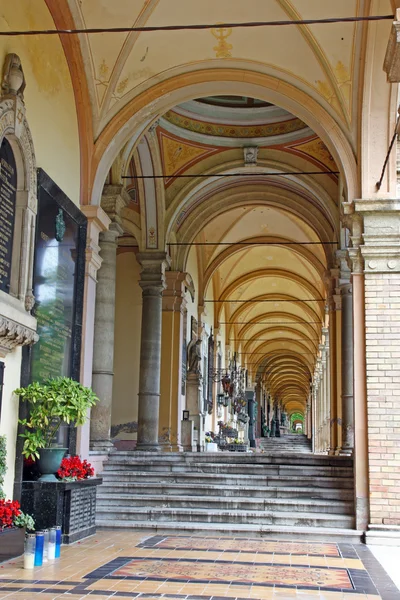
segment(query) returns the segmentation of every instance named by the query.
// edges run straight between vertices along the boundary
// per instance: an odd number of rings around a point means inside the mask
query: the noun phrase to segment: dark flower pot
[[[64,448],[43,448],[39,450],[38,468],[41,474],[40,481],[57,481],[55,475],[60,467],[62,460],[68,449]]]
[[[6,561],[11,559],[22,555],[24,551],[25,528],[20,528],[15,527],[11,528],[0,530],[0,562]]]

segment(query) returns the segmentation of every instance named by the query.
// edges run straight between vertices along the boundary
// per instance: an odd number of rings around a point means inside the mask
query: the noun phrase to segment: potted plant
[[[21,435],[25,439],[22,454],[28,458],[38,459],[38,467],[41,474],[40,480],[55,481],[55,475],[67,450],[56,446],[57,433],[62,423],[73,423],[77,425],[83,425],[86,421],[88,409],[99,400],[92,390],[83,386],[78,382],[66,377],[60,377],[46,380],[42,383],[34,382],[23,388],[16,389],[14,393],[20,396],[23,401],[28,401],[30,410],[28,418],[19,421],[26,429]]]
[[[90,463],[86,460],[82,461],[78,456],[69,457],[63,458],[60,467],[57,472],[57,478],[66,481],[76,481],[80,480],[87,479],[94,476],[94,470]]]

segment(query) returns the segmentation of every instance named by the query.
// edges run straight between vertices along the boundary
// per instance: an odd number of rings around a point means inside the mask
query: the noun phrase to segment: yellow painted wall
[[[117,255],[116,311],[115,316],[115,341],[112,425],[137,421],[138,411],[139,369],[141,332],[142,298],[141,289],[139,285],[140,267],[133,252],[125,252]],[[135,439],[137,434],[121,433],[118,437],[124,439]]]
[[[8,354],[6,358],[2,359],[5,365],[2,410],[0,425],[0,435],[6,435],[7,467],[3,490],[7,498],[13,498],[13,493],[15,458],[15,450],[17,435],[19,402],[17,397],[12,393],[20,384],[21,362],[22,349],[19,347],[12,352]]]
[[[3,68],[5,56],[9,53],[17,53],[21,59],[26,81],[26,88],[24,94],[28,121],[32,134],[38,167],[43,168],[75,204],[79,204],[80,172],[79,138],[74,95],[69,71],[62,46],[57,36],[20,36],[18,37],[0,37],[0,70]],[[0,30],[54,29],[54,23],[43,0],[22,0],[14,2],[2,1],[0,12]]]

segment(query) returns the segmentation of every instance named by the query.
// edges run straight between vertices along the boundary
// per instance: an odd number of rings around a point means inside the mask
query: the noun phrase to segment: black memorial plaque
[[[46,378],[64,376],[79,378],[79,366],[76,373],[75,349],[77,338],[80,346],[84,269],[84,253],[86,230],[86,219],[79,210],[43,172],[39,171],[38,202],[38,214],[36,248],[34,271],[34,294],[36,301],[33,313],[37,320],[37,329],[40,339],[33,347],[32,352],[31,377],[32,381],[42,381]],[[44,177],[46,185],[39,185]]]
[[[37,320],[37,330],[40,340],[32,347],[31,370],[30,375],[31,381],[39,381],[60,376],[65,376],[79,380],[85,260],[86,230],[87,219],[45,173],[39,169],[38,188],[38,212],[34,274],[34,294],[36,302],[33,313]],[[60,435],[65,438],[66,431]]]
[[[17,178],[16,165],[15,158],[10,143],[4,138],[0,148],[0,289],[8,293],[10,289],[12,248],[13,242],[16,200]]]

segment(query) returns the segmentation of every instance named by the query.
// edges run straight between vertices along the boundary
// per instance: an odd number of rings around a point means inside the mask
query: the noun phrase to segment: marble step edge
[[[240,486],[240,493],[248,492],[251,493],[271,493],[275,492],[280,493],[296,493],[307,494],[311,496],[315,493],[322,493],[327,495],[335,493],[344,493],[350,495],[354,492],[352,488],[339,488],[297,487],[261,486]],[[184,484],[176,483],[163,484],[165,483],[155,483],[147,484],[131,482],[118,482],[112,482],[112,485],[107,485],[105,482],[97,489],[103,493],[106,489],[115,490],[115,488],[126,488],[139,489],[145,491],[150,487],[164,493],[170,489],[175,490],[175,489],[192,490]],[[221,491],[220,485],[197,484],[196,489],[206,491],[208,494],[212,491]],[[237,485],[225,485],[223,490],[237,492],[238,490]]]
[[[187,472],[198,473],[213,473],[217,474],[221,471],[227,474],[238,472],[237,474],[247,475],[251,473],[255,475],[271,473],[281,474],[290,473],[302,475],[306,473],[313,476],[325,476],[335,474],[353,474],[353,469],[349,467],[345,467],[323,466],[319,467],[295,465],[226,465],[220,464],[216,465],[208,464],[190,465],[190,467],[183,465],[175,465],[172,463],[145,463],[141,464],[135,463],[105,463],[103,467],[103,471],[128,470],[133,471],[150,472],[160,472],[164,469],[165,471],[185,473]]]
[[[100,486],[97,495],[97,500],[117,500],[121,499],[126,500],[158,500],[161,502],[167,499],[176,502],[218,502],[246,502],[244,503],[254,502],[254,504],[276,504],[279,506],[282,504],[292,504],[296,506],[299,504],[310,504],[314,506],[325,506],[329,503],[338,504],[343,504],[348,505],[353,503],[348,500],[337,500],[333,498],[321,499],[323,498],[302,498],[300,501],[296,498],[251,498],[244,496],[192,496],[185,494],[180,495],[138,494],[125,494],[121,497],[119,493],[113,493],[103,494]]]
[[[278,462],[282,459],[293,459],[293,453],[280,451],[269,454],[265,453],[215,452],[154,452],[132,451],[113,451],[109,456],[110,460],[121,458],[127,458],[136,460],[152,458],[157,459],[162,458],[166,460],[180,462],[186,462],[194,459],[211,462],[220,462],[226,460],[233,462],[251,462],[255,463],[273,460]],[[297,457],[301,462],[308,461],[341,463],[342,462],[353,463],[353,458],[346,456],[335,456],[307,453]]]
[[[348,506],[353,504],[353,502],[346,500],[310,498],[305,498],[300,500],[291,498],[285,499],[270,498],[267,499],[243,497],[239,496],[234,497],[218,496],[201,496],[179,495],[170,495],[164,496],[152,494],[143,495],[135,494],[125,494],[122,496],[119,494],[103,494],[100,488],[97,494],[97,501],[102,500],[108,501],[112,500],[137,501],[158,501],[163,502],[167,500],[172,500],[175,502],[203,502],[218,503],[222,502],[231,503],[241,503],[268,504],[281,506],[282,504],[298,506],[299,505],[308,505],[325,507],[328,504],[333,504],[338,507],[340,505]]]
[[[126,515],[132,513],[137,515],[149,513],[163,517],[170,514],[177,516],[178,515],[206,516],[210,520],[214,517],[241,518],[239,517],[247,518],[251,517],[258,518],[281,518],[295,520],[318,520],[339,522],[353,520],[353,516],[334,513],[314,513],[282,512],[270,510],[259,511],[249,510],[228,510],[189,508],[182,507],[178,508],[152,507],[129,507],[124,507],[122,514]],[[108,515],[113,513],[109,510],[105,510],[98,506],[96,509],[96,519],[100,514],[104,513]],[[119,516],[121,519],[121,511],[118,511]]]
[[[99,530],[103,529],[128,528],[142,530],[145,532],[150,530],[163,534],[164,532],[171,535],[172,531],[176,534],[182,533],[182,531],[199,533],[203,532],[208,535],[211,533],[221,533],[231,536],[232,534],[245,536],[258,534],[261,537],[267,537],[272,536],[271,541],[276,539],[280,540],[284,539],[289,540],[299,538],[303,541],[311,541],[359,543],[362,537],[364,532],[349,528],[319,528],[276,525],[202,523],[180,522],[178,528],[176,523],[159,523],[151,521],[135,522],[136,521],[122,522],[115,521],[111,519],[96,523]]]
[[[276,473],[270,474],[252,474],[236,473],[216,472],[212,473],[199,471],[195,472],[191,471],[168,471],[140,470],[138,471],[126,469],[122,470],[116,469],[108,469],[101,472],[100,476],[104,478],[110,475],[118,476],[153,477],[171,477],[176,476],[188,478],[188,479],[199,478],[215,479],[220,478],[235,478],[241,480],[255,480],[259,481],[264,479],[293,480],[293,475],[289,474],[280,474]],[[335,480],[339,481],[348,480],[353,480],[353,474],[345,473],[341,476],[337,473],[329,475],[304,474],[304,471],[301,475],[301,480],[314,480],[318,477],[325,480]]]

